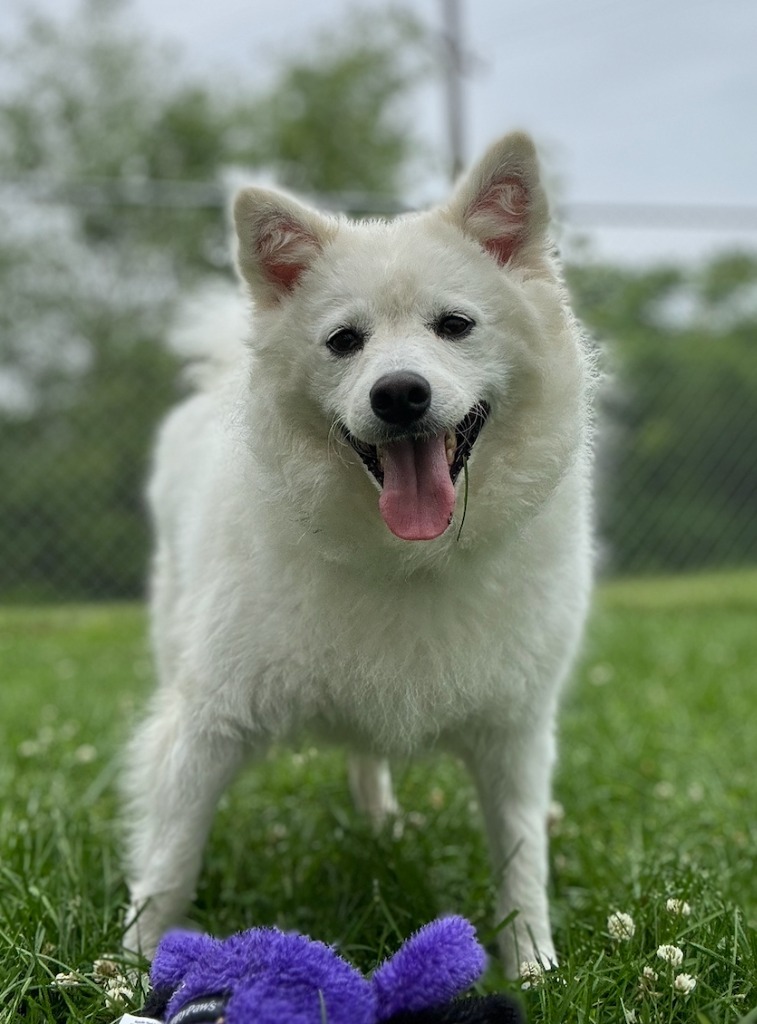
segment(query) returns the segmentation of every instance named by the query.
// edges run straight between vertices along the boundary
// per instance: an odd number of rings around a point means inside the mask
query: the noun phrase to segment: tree
[[[617,571],[668,571],[737,563],[757,557],[757,472],[754,455],[757,444],[757,258],[743,254],[725,254],[692,274],[674,268],[634,271],[605,268],[573,268],[569,278],[581,315],[608,345],[612,379],[605,393],[610,397],[600,417],[600,526],[611,566]]]
[[[224,174],[230,165],[275,169],[291,184],[313,192],[335,190],[396,192],[415,147],[399,109],[418,72],[419,37],[414,25],[394,14],[373,21],[368,44],[358,22],[278,68],[271,90],[262,95],[240,95],[220,85],[212,89],[185,74],[176,58],[131,28],[128,7],[117,0],[86,0],[74,18],[67,21],[31,12],[19,39],[0,50],[5,67],[0,106],[0,352],[0,596],[55,597],[131,596],[141,592],[148,542],[140,488],[155,422],[176,394],[177,364],[161,345],[178,300],[208,274],[230,273]]]
[[[274,166],[279,180],[290,187],[321,195],[355,193],[368,197],[399,197],[405,184],[404,175],[421,150],[410,123],[408,95],[429,70],[427,40],[422,25],[406,13],[391,9],[382,18],[373,10],[368,14],[354,15],[340,33],[326,32],[317,39],[314,48],[286,63],[257,107],[255,130],[258,158]]]

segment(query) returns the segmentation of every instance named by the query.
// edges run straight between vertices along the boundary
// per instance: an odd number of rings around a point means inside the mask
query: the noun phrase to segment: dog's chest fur
[[[357,565],[328,561],[314,539],[303,535],[297,543],[284,544],[258,531],[247,550],[206,549],[208,563],[214,563],[213,576],[224,583],[211,597],[212,617],[205,607],[186,609],[187,618],[197,614],[190,659],[195,669],[188,678],[202,680],[216,711],[256,733],[282,739],[304,728],[385,753],[405,754],[431,743],[475,718],[513,725],[536,709],[547,695],[538,690],[538,680],[559,680],[576,643],[588,588],[580,519],[573,524],[570,543],[555,550],[553,517],[561,514],[559,492],[548,510],[502,547],[476,552],[457,548],[454,540],[446,557],[410,572],[383,550],[363,551]],[[576,516],[575,483],[566,480],[564,501]],[[263,512],[256,520],[258,528],[266,521]]]

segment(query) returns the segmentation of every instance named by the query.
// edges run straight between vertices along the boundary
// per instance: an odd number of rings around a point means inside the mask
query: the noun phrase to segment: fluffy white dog
[[[534,147],[526,135],[512,134],[496,143],[440,209],[395,220],[358,223],[323,216],[280,193],[254,188],[241,191],[235,205],[239,266],[254,303],[253,330],[226,370],[171,414],[161,430],[150,493],[157,535],[152,592],[153,630],[161,686],[129,750],[126,786],[131,819],[130,880],[132,903],[126,946],[148,952],[191,899],[216,802],[247,756],[304,729],[350,747],[350,782],[357,805],[378,822],[396,808],[386,759],[432,746],[456,753],[469,768],[479,793],[498,884],[497,919],[518,912],[500,935],[505,968],[513,974],[522,959],[556,960],[548,916],[546,826],[558,695],[579,643],[591,589],[590,467],[592,354],[570,311],[548,238],[548,210]]]

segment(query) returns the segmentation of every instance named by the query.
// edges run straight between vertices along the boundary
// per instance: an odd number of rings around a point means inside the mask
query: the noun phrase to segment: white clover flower
[[[116,1003],[128,1003],[133,999],[134,993],[132,988],[127,984],[126,980],[122,975],[115,978],[108,979],[104,987],[106,996],[112,1001]]]
[[[661,780],[654,786],[654,793],[657,798],[661,800],[671,800],[675,795],[675,789],[672,783],[666,780]]]
[[[547,817],[547,826],[550,832],[554,833],[558,832],[565,818],[565,810],[563,805],[557,801],[553,801],[549,807]]]
[[[105,956],[94,961],[92,975],[93,979],[102,986],[107,997],[112,1001],[118,1003],[130,1002],[134,996],[133,984],[121,968],[112,955],[106,954]]]
[[[73,756],[77,764],[89,764],[96,760],[98,755],[97,749],[91,744],[83,744],[75,749]]]
[[[49,725],[44,725],[38,731],[37,740],[40,745],[45,748],[49,747],[54,741],[56,737],[54,729]]]
[[[537,961],[524,961],[520,964],[519,973],[522,983],[521,988],[525,990],[537,987],[544,983],[545,977],[544,967]]]
[[[446,805],[446,793],[439,787],[433,787],[429,794],[429,802],[434,810],[440,810]]]
[[[654,994],[655,985],[658,979],[658,974],[652,967],[646,966],[643,969],[642,975],[639,980],[639,988],[642,994]]]
[[[617,941],[629,941],[635,933],[635,924],[632,917],[629,914],[621,912],[615,912],[607,918],[607,927],[611,938]]]
[[[79,730],[79,722],[69,720],[63,723],[59,730],[59,738],[64,741],[70,741],[76,734]]]
[[[687,917],[690,915],[691,911],[690,905],[685,901],[677,898],[669,898],[666,902],[666,909],[670,914],[680,916]]]
[[[674,990],[678,993],[686,995],[690,994],[695,988],[697,983],[694,977],[685,973],[681,973],[676,976],[673,983]]]
[[[701,783],[695,782],[688,787],[688,796],[691,801],[695,803],[703,802],[702,801],[705,795],[705,790]]]
[[[683,960],[683,953],[681,949],[674,945],[660,945],[657,950],[657,956],[671,965],[675,967],[680,966]]]
[[[602,686],[613,680],[615,673],[613,666],[605,663],[600,663],[591,667],[588,674],[589,681],[596,686]]]
[[[99,981],[103,981],[120,975],[120,968],[113,958],[108,956],[95,960],[93,964],[93,974],[95,979]]]
[[[55,987],[61,988],[78,986],[81,982],[81,978],[77,973],[73,972],[67,973],[61,972],[55,975],[54,983]]]

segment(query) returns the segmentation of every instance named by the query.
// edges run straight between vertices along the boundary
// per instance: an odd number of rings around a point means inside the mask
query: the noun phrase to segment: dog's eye
[[[343,327],[334,331],[328,336],[326,344],[328,349],[334,354],[338,356],[346,356],[362,349],[364,342],[364,337],[362,333],[355,328]]]
[[[462,338],[468,335],[475,325],[475,322],[470,318],[462,314],[456,313],[442,315],[436,320],[433,326],[436,333],[441,337],[453,339],[457,339]]]

